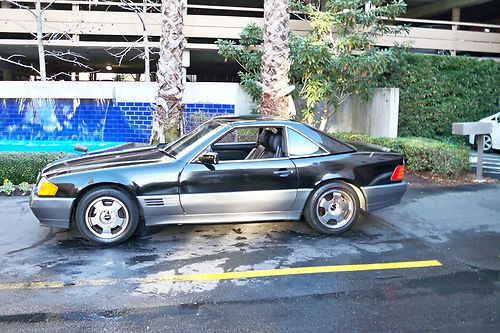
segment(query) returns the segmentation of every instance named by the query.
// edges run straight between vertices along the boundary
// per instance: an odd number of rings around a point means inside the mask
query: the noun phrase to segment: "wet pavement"
[[[159,332],[217,331],[260,332],[345,331],[356,332],[393,331],[497,332],[500,325],[500,185],[470,185],[453,188],[411,188],[400,205],[362,216],[353,230],[340,237],[323,236],[314,232],[303,222],[293,222],[168,226],[149,229],[127,243],[111,247],[98,246],[82,238],[76,231],[40,228],[28,208],[28,198],[0,198],[0,257],[0,332],[32,331],[37,332],[110,331]],[[318,270],[339,265],[430,261],[438,261],[442,266],[366,270],[256,277],[248,278],[198,279],[196,274],[211,273],[215,277],[230,273],[256,271],[273,272],[287,268],[312,267]],[[182,281],[168,280],[173,276],[188,277]]]

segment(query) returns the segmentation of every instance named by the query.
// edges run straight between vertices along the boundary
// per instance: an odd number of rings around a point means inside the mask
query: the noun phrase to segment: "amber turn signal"
[[[405,166],[403,165],[398,165],[394,170],[391,176],[390,180],[393,181],[402,181],[404,177],[405,173]]]
[[[42,178],[39,183],[37,190],[37,195],[41,197],[46,196],[55,196],[58,190],[58,187],[50,182],[45,178]]]

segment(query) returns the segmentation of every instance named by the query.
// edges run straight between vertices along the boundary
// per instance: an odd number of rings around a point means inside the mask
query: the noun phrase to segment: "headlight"
[[[53,184],[44,177],[39,181],[39,182],[37,186],[37,195],[42,197],[45,196],[55,196],[58,190],[57,186]]]

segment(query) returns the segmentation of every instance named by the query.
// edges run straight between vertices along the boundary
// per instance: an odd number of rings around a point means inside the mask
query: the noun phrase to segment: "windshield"
[[[210,120],[201,125],[193,131],[186,134],[166,147],[162,149],[165,153],[169,155],[174,157],[182,152],[194,143],[210,133],[221,125],[218,121]]]

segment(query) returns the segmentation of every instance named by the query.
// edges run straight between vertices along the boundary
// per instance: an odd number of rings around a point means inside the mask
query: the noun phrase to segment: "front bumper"
[[[407,182],[401,182],[399,183],[373,186],[361,187],[363,193],[365,198],[366,207],[365,211],[369,212],[389,206],[394,205],[400,203],[402,197],[406,191],[407,187]]]
[[[33,213],[39,221],[41,225],[49,227],[66,228],[70,228],[71,212],[75,198],[40,197],[33,193],[30,197],[30,207]]]

